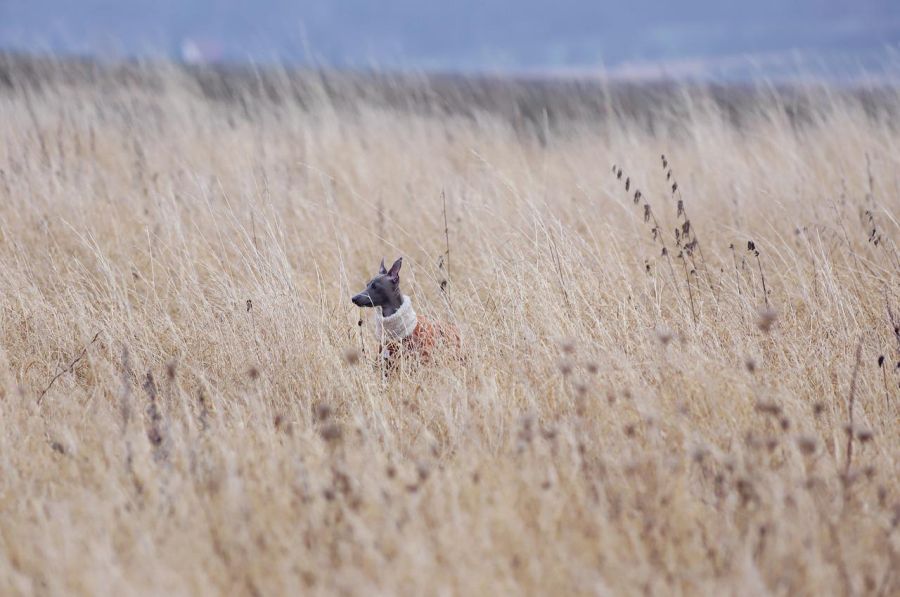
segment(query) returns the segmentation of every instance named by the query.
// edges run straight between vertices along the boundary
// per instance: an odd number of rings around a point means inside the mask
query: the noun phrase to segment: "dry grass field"
[[[888,89],[876,103],[828,88],[800,88],[803,111],[776,89],[759,88],[737,115],[702,89],[672,89],[637,110],[610,93],[596,98],[606,115],[566,115],[531,107],[448,109],[444,93],[412,93],[405,103],[366,100],[365,81],[347,98],[314,77],[295,100],[290,77],[270,77],[262,95],[252,76],[215,98],[195,75],[173,67],[153,66],[138,77],[87,75],[60,65],[52,77],[9,68],[0,77],[0,595],[287,594],[898,595],[900,583],[900,98]],[[369,317],[348,300],[375,272],[381,258],[405,257],[401,281],[419,312],[460,327],[466,358],[443,353],[428,367],[405,361],[396,375],[382,376]]]

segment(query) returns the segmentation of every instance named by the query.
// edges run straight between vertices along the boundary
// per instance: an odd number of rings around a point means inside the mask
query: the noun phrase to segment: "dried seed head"
[[[867,429],[859,429],[856,435],[860,442],[865,443],[870,442],[873,438],[873,434],[871,430]]]
[[[175,360],[169,360],[166,365],[166,376],[169,381],[174,381],[177,371],[177,364]]]
[[[797,438],[797,443],[798,447],[802,453],[806,455],[810,455],[814,454],[817,448],[817,442],[816,438],[812,436],[804,435]]]
[[[358,349],[352,347],[345,350],[343,357],[345,362],[349,365],[354,365],[358,363],[360,359],[360,353]]]
[[[597,363],[592,361],[593,362],[588,362],[586,365],[586,370],[592,375],[598,374],[599,368]]]
[[[573,367],[571,362],[567,359],[563,359],[558,362],[558,367],[563,376],[567,376],[572,373]]]
[[[665,347],[670,343],[673,338],[673,332],[667,328],[661,327],[656,329],[656,336],[660,343]]]
[[[824,413],[825,407],[824,402],[818,401],[813,404],[813,412],[816,417],[820,416]]]
[[[772,308],[764,308],[759,311],[757,323],[759,329],[765,333],[768,333],[778,317],[776,313]]]
[[[757,364],[753,358],[748,357],[745,361],[745,366],[748,372],[752,374],[757,370]]]
[[[699,464],[706,458],[709,452],[706,448],[702,447],[695,447],[692,452],[691,456],[693,461]]]
[[[572,355],[575,351],[575,343],[573,339],[569,338],[566,338],[560,341],[560,349],[563,354]]]
[[[248,371],[248,374],[251,380],[255,380],[259,378],[260,373],[258,368],[254,366],[251,366]]]
[[[323,422],[327,421],[330,417],[332,413],[332,410],[329,404],[323,403],[317,403],[314,408],[314,417],[317,422]]]
[[[742,478],[738,478],[735,484],[735,487],[741,499],[745,504],[751,502],[756,501],[758,496],[752,483],[748,479]]]
[[[758,400],[756,403],[755,408],[758,412],[769,415],[776,416],[780,415],[782,411],[781,407],[776,403],[772,401],[766,400]]]
[[[321,437],[328,443],[336,443],[340,441],[343,433],[340,424],[334,423],[330,423],[321,427],[320,433]]]
[[[520,441],[526,443],[530,443],[533,437],[534,417],[525,415],[520,420],[521,428],[518,433],[517,436]]]

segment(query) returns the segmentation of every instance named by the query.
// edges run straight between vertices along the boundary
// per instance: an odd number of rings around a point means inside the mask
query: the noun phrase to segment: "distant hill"
[[[626,3],[605,1],[465,0],[426,2],[422,0],[314,0],[310,1],[260,0],[254,2],[189,0],[5,0],[0,3],[0,48],[97,56],[163,55],[190,62],[272,60],[343,67],[408,67],[456,71],[510,70],[545,73],[606,69],[621,76],[650,77],[668,73],[674,76],[741,75],[752,64],[764,72],[775,73],[798,62],[847,73],[861,67],[878,69],[888,47],[900,44],[900,2],[889,0],[756,0],[748,3],[717,0],[632,0]]]

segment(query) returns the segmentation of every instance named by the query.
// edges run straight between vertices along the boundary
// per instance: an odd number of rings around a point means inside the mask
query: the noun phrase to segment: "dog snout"
[[[357,306],[362,307],[371,306],[372,304],[371,297],[366,293],[359,293],[351,298],[351,301]]]

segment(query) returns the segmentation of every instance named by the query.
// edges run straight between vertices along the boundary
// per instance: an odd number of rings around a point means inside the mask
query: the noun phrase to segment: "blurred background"
[[[410,69],[466,73],[497,72],[534,75],[601,74],[633,79],[674,78],[738,79],[750,76],[780,77],[803,70],[840,78],[883,74],[896,59],[900,33],[900,0],[631,0],[627,2],[571,0],[458,0],[434,2],[415,0],[0,0],[0,50],[36,54],[72,55],[111,59],[130,57],[166,57],[189,63],[226,62],[282,63],[348,68]]]

